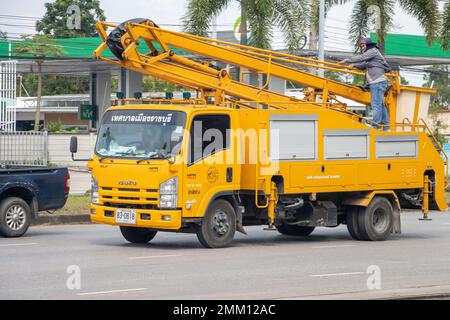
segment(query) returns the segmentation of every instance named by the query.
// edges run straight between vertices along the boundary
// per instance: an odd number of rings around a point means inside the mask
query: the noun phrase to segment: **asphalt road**
[[[310,299],[360,299],[406,297],[429,295],[450,297],[450,214],[432,213],[433,221],[419,222],[419,212],[403,214],[403,234],[392,238],[386,242],[361,242],[351,240],[345,226],[332,229],[317,229],[309,238],[293,238],[271,231],[265,231],[260,227],[247,228],[248,236],[238,233],[232,247],[212,250],[202,248],[194,235],[167,233],[159,233],[149,245],[131,245],[123,239],[118,228],[100,225],[62,226],[54,227],[32,227],[25,237],[17,239],[0,238],[0,299]],[[382,288],[369,290],[367,283],[370,276],[370,284],[380,284]]]

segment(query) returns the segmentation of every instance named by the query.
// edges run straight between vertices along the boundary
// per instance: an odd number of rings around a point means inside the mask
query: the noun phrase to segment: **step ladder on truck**
[[[103,41],[94,54],[97,59],[180,85],[196,93],[196,98],[183,100],[122,99],[105,113],[99,132],[95,154],[89,163],[93,178],[93,202],[91,206],[91,218],[94,222],[120,226],[123,235],[129,242],[140,243],[148,242],[160,231],[196,233],[204,247],[223,247],[230,244],[236,231],[245,233],[245,226],[264,225],[285,235],[308,236],[317,227],[335,227],[344,223],[355,240],[375,241],[386,240],[393,233],[400,233],[400,209],[406,207],[422,207],[426,219],[429,209],[446,211],[445,189],[448,184],[448,159],[423,119],[428,111],[429,99],[434,90],[401,86],[397,71],[388,74],[391,86],[385,100],[391,116],[390,131],[377,130],[366,125],[372,121],[348,110],[337,96],[370,105],[370,94],[361,88],[318,76],[310,71],[318,68],[353,75],[363,75],[358,70],[332,63],[200,37],[159,28],[154,22],[144,19],[133,19],[117,25],[99,21],[97,28]],[[303,100],[268,90],[268,85],[272,78],[281,78],[309,88]],[[248,84],[230,74],[230,67],[238,67],[240,71],[264,74],[266,82],[260,87]],[[181,50],[186,53],[181,56],[174,51]],[[71,150],[76,151],[76,140]]]

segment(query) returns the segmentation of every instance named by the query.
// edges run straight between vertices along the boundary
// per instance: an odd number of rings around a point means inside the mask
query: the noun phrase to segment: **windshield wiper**
[[[161,154],[155,153],[157,154],[153,154],[148,157],[141,159],[137,160],[137,164],[139,164],[145,161],[156,159],[159,159],[164,160],[168,159],[172,156],[169,154],[165,154],[167,155]]]

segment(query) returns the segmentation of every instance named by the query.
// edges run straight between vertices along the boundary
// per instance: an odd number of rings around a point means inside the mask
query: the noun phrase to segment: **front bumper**
[[[166,230],[179,230],[182,225],[182,214],[181,210],[154,210],[136,209],[137,214],[136,219],[136,224],[131,225],[127,224],[119,224],[115,222],[115,216],[117,208],[93,204],[90,206],[91,212],[91,221],[97,223],[119,226],[139,227]],[[145,220],[141,219],[141,215],[150,215],[150,220]],[[169,216],[171,217],[170,221],[163,220],[162,216]]]

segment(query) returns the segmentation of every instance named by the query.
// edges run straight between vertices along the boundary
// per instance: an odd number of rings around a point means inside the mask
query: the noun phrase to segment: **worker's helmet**
[[[364,37],[366,38],[361,38],[361,39],[360,43],[363,44],[368,45],[366,46],[373,45],[377,45],[377,43],[373,41],[372,40],[370,37]]]

